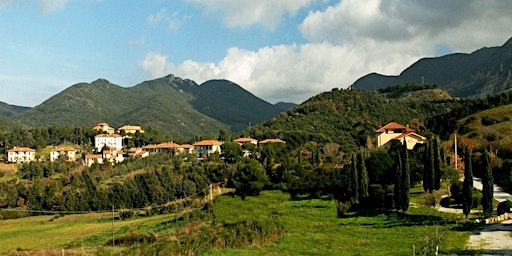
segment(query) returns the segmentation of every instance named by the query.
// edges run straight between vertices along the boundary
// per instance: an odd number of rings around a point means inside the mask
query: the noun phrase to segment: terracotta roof
[[[85,156],[85,159],[101,159],[102,157],[102,155],[95,155],[89,154]]]
[[[71,151],[76,151],[76,149],[72,147],[56,147],[50,150],[53,152],[57,152],[68,151],[68,152]]]
[[[400,124],[395,122],[392,122],[388,124],[375,131],[375,133],[383,133],[387,130],[404,129],[407,131],[405,132],[414,132],[415,130],[406,126]]]
[[[246,143],[257,142],[257,140],[255,139],[253,139],[249,137],[247,138],[239,138],[233,141],[235,142],[242,143]]]
[[[188,144],[183,144],[182,146],[181,144],[179,148],[188,149],[192,148],[195,146]]]
[[[98,134],[100,135],[96,135],[95,138],[98,137],[111,137],[120,138],[123,136],[116,134]]]
[[[259,144],[275,143],[286,143],[285,141],[278,139],[266,139],[259,142]]]
[[[402,138],[411,136],[419,138],[419,139],[426,140],[426,138],[425,137],[420,135],[413,132],[407,132],[409,133],[405,133],[401,134],[391,140],[401,140]]]
[[[166,148],[164,149],[173,148],[178,148],[179,146],[178,144],[170,142],[166,142],[164,143],[159,144],[158,143],[157,148],[163,148],[161,149]]]
[[[28,147],[14,147],[14,148],[7,151],[8,152],[34,152],[37,151]]]
[[[192,145],[195,146],[208,146],[221,145],[224,143],[216,140],[203,140],[198,142],[197,142]]]
[[[125,125],[121,127],[120,126],[119,130],[142,130],[142,127],[140,126],[129,125]]]

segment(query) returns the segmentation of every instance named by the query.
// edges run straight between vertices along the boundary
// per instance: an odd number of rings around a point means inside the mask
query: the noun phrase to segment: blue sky
[[[254,94],[272,103],[283,101],[299,103],[318,93],[336,87],[343,89],[365,74],[372,72],[394,75],[422,57],[437,56],[453,52],[471,52],[485,46],[501,45],[512,36],[512,1],[487,1],[455,0],[451,1],[353,0],[150,0],[128,0],[124,1],[104,0],[0,0],[0,101],[15,105],[34,106],[74,84],[103,78],[127,88],[143,81],[171,74],[201,83],[210,79],[227,79],[237,83]]]

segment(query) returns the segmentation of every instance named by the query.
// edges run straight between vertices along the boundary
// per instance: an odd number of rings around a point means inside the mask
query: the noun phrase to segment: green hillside
[[[0,102],[0,117],[5,117],[10,118],[26,111],[30,109],[31,108],[27,107],[11,105],[8,104],[3,102]]]
[[[470,145],[477,149],[489,148],[491,145],[493,149],[497,149],[502,152],[511,152],[510,145],[512,145],[512,104],[494,108],[479,112],[462,119],[458,121],[458,134],[462,136],[461,140],[465,143]]]
[[[202,85],[198,85],[193,81],[169,75],[158,79],[143,82],[133,87],[125,88],[111,83],[101,78],[91,83],[80,83],[72,86],[35,107],[13,118],[19,124],[35,127],[62,126],[93,126],[100,122],[106,122],[115,127],[127,124],[137,124],[151,127],[178,137],[214,134],[218,134],[219,130],[239,131],[253,124],[262,122],[278,114],[281,109],[262,100],[251,94],[235,84],[225,80],[210,81]]]
[[[391,98],[382,93],[376,91],[354,90],[332,90],[313,97],[300,105],[281,114],[262,125],[255,126],[247,133],[258,138],[278,137],[292,141],[298,145],[289,145],[290,149],[304,145],[311,141],[322,144],[333,142],[341,146],[340,150],[344,152],[350,152],[362,147],[375,145],[375,136],[374,131],[383,125],[393,121],[410,125],[419,132],[425,132],[423,121],[428,117],[444,113],[460,103],[451,99],[437,99],[438,91],[426,90],[421,91],[425,98],[432,98],[432,101],[418,101],[405,98]]]

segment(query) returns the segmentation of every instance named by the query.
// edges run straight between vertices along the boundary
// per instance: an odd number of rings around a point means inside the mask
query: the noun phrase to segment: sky
[[[512,0],[430,0],[222,0],[0,0],[0,101],[10,104],[33,107],[74,84],[103,78],[124,87],[130,87],[142,82],[170,74],[193,80],[199,84],[211,79],[229,79],[255,95],[271,103],[284,102],[300,103],[321,92],[349,86],[362,76],[372,72],[395,76],[421,58],[440,56],[455,52],[469,53],[486,46],[502,46],[512,35]]]

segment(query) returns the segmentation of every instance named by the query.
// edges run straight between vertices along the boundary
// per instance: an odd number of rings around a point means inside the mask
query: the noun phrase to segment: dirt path
[[[476,250],[484,254],[504,254],[508,255],[512,254],[512,220],[508,220],[500,223],[485,226],[482,230],[473,231],[470,237],[468,245],[468,250]]]

